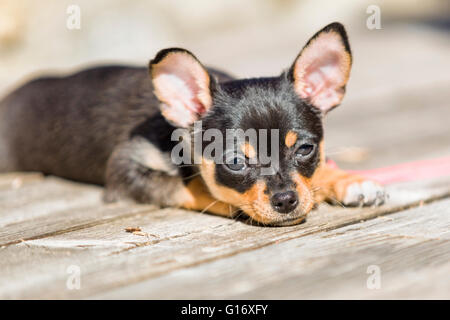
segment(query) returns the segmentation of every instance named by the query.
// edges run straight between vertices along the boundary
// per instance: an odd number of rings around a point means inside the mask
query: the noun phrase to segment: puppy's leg
[[[104,199],[108,202],[116,201],[122,198],[130,198],[138,202],[151,203],[164,207],[183,207],[187,209],[209,212],[224,216],[231,216],[235,208],[228,204],[219,201],[211,195],[200,177],[196,177],[186,184],[179,174],[177,167],[173,165],[168,154],[164,154],[149,142],[142,138],[136,138],[117,146],[107,163],[106,176],[106,187]]]
[[[319,167],[313,177],[312,184],[315,191],[315,201],[318,203],[325,200],[332,202],[337,202],[347,206],[374,205],[380,205],[384,203],[386,196],[384,189],[381,185],[358,175],[352,174],[336,168],[331,167],[326,164]]]

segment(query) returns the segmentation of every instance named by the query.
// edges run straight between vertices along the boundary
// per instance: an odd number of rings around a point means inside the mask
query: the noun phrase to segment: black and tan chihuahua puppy
[[[329,166],[325,162],[322,118],[329,111],[341,103],[350,72],[352,57],[346,33],[342,24],[332,23],[321,30],[310,39],[289,69],[277,77],[237,80],[224,73],[205,67],[187,50],[176,48],[161,50],[149,64],[149,69],[119,66],[98,67],[60,78],[54,77],[40,78],[30,82],[13,92],[0,103],[0,171],[38,171],[79,181],[105,185],[105,200],[112,201],[123,198],[166,206],[182,207],[231,217],[238,211],[265,225],[290,225],[302,222],[315,204],[324,200],[337,201],[346,205],[378,205],[384,201],[384,189],[376,183]],[[247,142],[235,148],[237,152],[231,162],[218,163],[210,157],[200,156],[200,161],[194,164],[175,164],[171,151],[180,142],[173,139],[172,133],[180,128],[187,132],[186,141],[193,134],[194,122],[202,120],[202,130],[217,129],[224,134],[227,129],[279,129],[278,168],[271,174],[260,174],[263,167],[258,161],[248,161],[257,156],[258,147]]]

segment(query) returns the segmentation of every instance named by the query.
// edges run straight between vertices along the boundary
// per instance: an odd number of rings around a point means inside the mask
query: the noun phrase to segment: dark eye
[[[302,144],[298,149],[296,153],[296,156],[301,157],[305,157],[312,153],[312,152],[314,149],[314,145],[308,144]]]
[[[245,159],[241,157],[237,156],[236,156],[233,158],[229,159],[226,163],[226,165],[230,170],[235,171],[240,171],[246,168],[246,166]]]

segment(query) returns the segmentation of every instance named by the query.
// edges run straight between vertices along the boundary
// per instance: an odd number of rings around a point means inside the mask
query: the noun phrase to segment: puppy
[[[325,200],[350,205],[378,205],[384,202],[384,189],[376,183],[329,166],[325,162],[322,117],[341,103],[352,64],[351,50],[344,27],[338,23],[332,23],[321,30],[310,39],[289,68],[279,76],[267,78],[235,79],[225,73],[204,66],[187,50],[176,48],[162,50],[150,61],[149,69],[120,66],[95,67],[66,77],[50,77],[33,80],[13,92],[0,103],[0,171],[37,171],[83,182],[105,185],[105,201],[115,201],[122,198],[130,198],[136,201],[208,212],[229,217],[239,212],[264,225],[284,226],[300,223],[317,203]],[[257,135],[257,139],[229,139],[229,130],[264,132],[268,130],[277,133],[274,139]],[[213,130],[216,142],[225,147],[205,155],[212,138],[203,136],[194,147],[195,137]],[[263,163],[260,156],[264,139],[267,146],[265,152],[273,151],[269,162]],[[175,159],[176,154],[185,160]],[[200,120],[200,130],[195,129]]]

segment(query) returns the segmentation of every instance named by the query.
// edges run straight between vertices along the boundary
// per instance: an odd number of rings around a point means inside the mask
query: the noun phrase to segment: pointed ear
[[[206,70],[192,53],[186,50],[177,48],[171,48],[160,51],[153,60],[149,63],[149,72],[152,79],[155,94],[161,103],[160,106],[163,116],[170,122],[179,127],[188,127],[191,125],[210,109],[212,104],[211,89],[211,78]]]
[[[351,52],[346,32],[342,24],[336,22],[328,25],[313,36],[308,42],[299,54],[289,72],[289,77],[294,84],[295,91],[301,98],[309,101],[312,105],[321,110],[324,114],[341,103],[345,92],[345,88],[350,72],[352,61]]]

